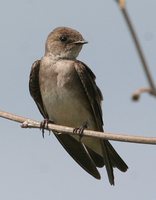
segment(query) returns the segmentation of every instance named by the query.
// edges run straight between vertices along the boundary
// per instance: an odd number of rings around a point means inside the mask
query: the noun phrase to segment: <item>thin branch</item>
[[[88,130],[84,130],[84,131],[83,135],[85,136],[99,138],[104,139],[117,141],[124,142],[136,143],[149,144],[156,144],[156,138],[154,137],[150,137],[134,136],[122,134],[116,134],[108,132],[100,132]],[[1,111],[0,112],[0,117],[17,122],[22,123],[21,127],[24,128],[40,128],[40,122],[20,116],[15,115],[7,112]],[[74,129],[70,127],[61,126],[53,124],[49,124],[47,130],[49,130],[57,132],[59,134],[63,134],[78,135],[78,133],[73,132]]]
[[[125,2],[126,4],[125,0],[119,0],[119,4],[120,8],[124,8],[125,6]]]
[[[154,81],[151,74],[149,67],[145,58],[145,56],[143,52],[143,50],[141,46],[137,35],[133,25],[126,8],[125,1],[126,0],[115,0],[117,1],[121,11],[123,15],[130,32],[131,35],[137,51],[141,62],[146,76],[149,84],[152,91],[152,95],[156,96],[156,87],[154,83]]]
[[[153,92],[154,91],[150,88],[140,88],[135,91],[134,92],[132,95],[132,100],[137,101],[140,99],[141,94],[146,93],[151,94],[149,95],[154,95]]]

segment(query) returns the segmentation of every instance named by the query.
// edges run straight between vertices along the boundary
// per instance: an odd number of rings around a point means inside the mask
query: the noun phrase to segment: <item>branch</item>
[[[84,130],[84,131],[83,135],[85,136],[99,138],[104,139],[117,141],[124,142],[136,143],[149,144],[156,144],[156,138],[152,137],[133,136],[129,135],[121,134],[115,134],[107,132],[100,132],[88,130]],[[15,115],[7,112],[1,111],[0,112],[0,117],[10,120],[20,123],[22,123],[21,127],[24,128],[40,128],[40,122],[20,116]],[[49,130],[57,132],[59,134],[66,134],[75,135],[79,135],[79,133],[73,133],[74,128],[62,126],[57,125],[53,124],[49,124],[47,130]]]
[[[134,92],[132,95],[132,100],[137,101],[140,99],[141,94],[146,93],[150,94],[151,95],[156,95],[154,94],[153,94],[153,90],[150,88],[140,88],[135,91]]]
[[[125,1],[126,0],[115,0],[117,1],[121,11],[123,15],[130,32],[131,35],[137,51],[141,62],[147,79],[150,87],[151,88],[150,90],[151,92],[149,93],[156,97],[156,87],[154,83],[154,81],[151,74],[149,67],[145,58],[145,56],[143,52],[143,50],[141,46],[137,35],[133,25],[126,8]],[[137,99],[133,98],[133,97],[132,95],[132,99],[135,100]],[[140,95],[142,93],[141,91]]]

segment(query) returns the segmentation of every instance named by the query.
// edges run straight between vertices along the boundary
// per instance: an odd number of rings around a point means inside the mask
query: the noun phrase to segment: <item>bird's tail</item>
[[[113,147],[109,142],[110,141],[104,140],[101,141],[103,151],[103,155],[104,161],[106,168],[110,184],[113,185],[114,185],[114,178],[113,167],[117,167],[120,171],[125,172],[127,171],[128,167],[127,165],[119,155]]]

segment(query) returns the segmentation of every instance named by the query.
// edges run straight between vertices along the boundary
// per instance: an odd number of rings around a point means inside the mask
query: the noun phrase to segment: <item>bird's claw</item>
[[[51,123],[55,123],[53,121],[48,119],[44,119],[44,120],[40,122],[40,129],[42,132],[42,136],[44,139],[44,133],[45,129],[48,129],[48,124]],[[50,131],[49,130],[49,132],[50,132]]]
[[[79,141],[81,142],[83,136],[83,132],[88,126],[88,122],[84,122],[79,128],[74,128],[73,133],[79,134]]]

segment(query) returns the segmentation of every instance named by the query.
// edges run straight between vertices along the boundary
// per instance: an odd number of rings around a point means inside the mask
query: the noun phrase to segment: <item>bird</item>
[[[88,43],[78,31],[72,28],[66,27],[56,27],[48,36],[45,45],[45,53],[43,57],[32,64],[29,80],[29,91],[44,119],[58,125],[67,126],[77,128],[83,130],[84,128],[96,131],[104,132],[102,107],[101,103],[103,99],[103,96],[99,88],[96,83],[96,77],[90,68],[83,62],[77,59],[83,45]],[[121,172],[126,172],[128,168],[127,164],[123,160],[116,151],[108,140],[84,136],[80,137],[76,135],[62,134],[57,134],[55,131],[54,134],[58,140],[69,154],[84,170],[97,179],[102,179],[98,169],[105,166],[108,175],[108,179],[111,185],[115,185],[113,168],[118,168]]]

